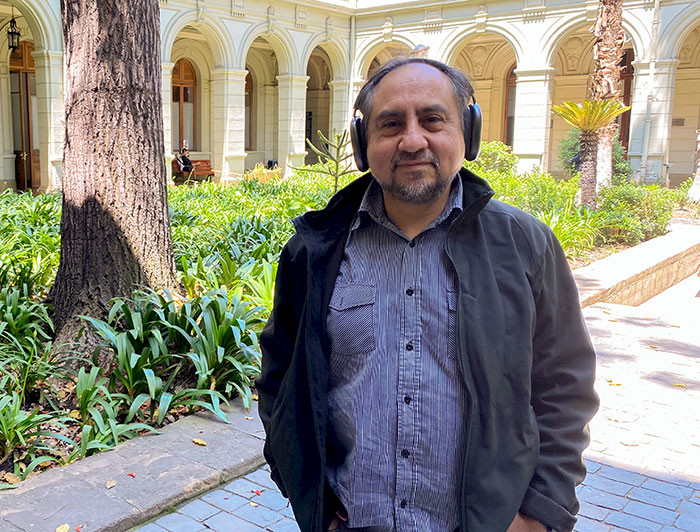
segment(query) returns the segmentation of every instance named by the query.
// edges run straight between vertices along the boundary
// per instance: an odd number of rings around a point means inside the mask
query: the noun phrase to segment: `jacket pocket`
[[[449,358],[456,360],[458,353],[457,330],[457,291],[447,291],[447,301],[448,313],[446,337],[447,339],[447,353]]]
[[[329,305],[329,313],[327,319],[328,330],[332,352],[346,355],[366,353],[370,353],[376,349],[374,313],[376,290],[375,285],[363,284],[336,284]]]

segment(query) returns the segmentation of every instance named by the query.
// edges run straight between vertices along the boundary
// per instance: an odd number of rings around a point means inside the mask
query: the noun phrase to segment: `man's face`
[[[454,92],[449,78],[434,67],[423,64],[409,64],[398,68],[386,75],[375,88],[369,120],[367,157],[372,172],[384,191],[399,201],[415,204],[425,204],[437,200],[444,192],[461,166],[465,151],[461,117],[456,104]]]

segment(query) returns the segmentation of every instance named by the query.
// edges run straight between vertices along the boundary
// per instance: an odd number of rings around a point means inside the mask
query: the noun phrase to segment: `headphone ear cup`
[[[358,169],[363,172],[367,171],[370,168],[367,160],[367,145],[363,129],[362,117],[353,117],[350,126],[350,133],[351,141],[355,162]]]
[[[474,103],[467,106],[463,123],[465,144],[465,159],[471,161],[476,159],[479,153],[482,128],[482,114],[478,104]]]

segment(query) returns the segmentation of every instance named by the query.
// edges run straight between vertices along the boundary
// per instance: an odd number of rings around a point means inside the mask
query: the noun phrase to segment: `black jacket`
[[[462,370],[468,392],[467,447],[461,484],[460,527],[463,532],[504,532],[519,510],[560,532],[571,531],[579,507],[574,488],[586,475],[581,453],[588,443],[587,424],[599,406],[594,389],[595,355],[580,310],[576,287],[561,247],[548,227],[519,210],[491,199],[493,192],[484,181],[464,169],[459,173],[464,185],[464,209],[448,231],[447,250],[458,275],[458,341]],[[327,447],[327,399],[329,344],[325,330],[325,318],[350,225],[372,177],[367,174],[337,193],[325,209],[308,213],[294,221],[297,233],[286,245],[279,260],[274,308],[260,339],[263,354],[262,373],[257,382],[260,415],[267,434],[264,451],[273,478],[290,502],[302,532],[326,532],[337,503],[325,483]]]

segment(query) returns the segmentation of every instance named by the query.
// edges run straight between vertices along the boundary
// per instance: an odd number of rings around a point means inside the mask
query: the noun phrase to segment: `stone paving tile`
[[[689,532],[696,532],[700,531],[700,518],[692,517],[688,515],[681,515],[676,522],[675,526],[680,529]]]
[[[221,511],[220,509],[215,507],[200,499],[197,499],[187,504],[179,509],[178,512],[194,519],[197,521],[202,521]]]
[[[168,532],[163,528],[159,526],[154,523],[151,523],[146,525],[135,530],[134,532]]]
[[[210,518],[203,523],[208,527],[207,530],[213,530],[216,532],[263,532],[265,529],[227,513],[222,512]]]
[[[662,525],[628,514],[620,512],[614,512],[608,516],[605,522],[612,525],[618,526],[622,528],[636,532],[660,532]]]
[[[228,512],[232,512],[245,504],[248,504],[248,501],[242,497],[224,490],[217,490],[202,496],[202,500],[220,509]]]
[[[156,524],[164,528],[170,532],[198,532],[205,529],[201,522],[179,513],[174,513],[165,516],[157,520]]]
[[[630,514],[663,525],[671,525],[677,520],[678,513],[655,506],[653,506],[635,501],[631,501],[624,507],[624,513]]]

